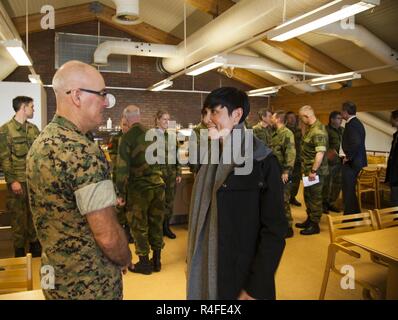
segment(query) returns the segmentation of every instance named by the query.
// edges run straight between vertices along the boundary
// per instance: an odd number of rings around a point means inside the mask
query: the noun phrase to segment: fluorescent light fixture
[[[323,85],[331,83],[346,81],[350,80],[359,79],[361,78],[361,74],[359,74],[355,72],[350,72],[346,73],[338,74],[334,75],[326,76],[315,78],[310,81],[310,85],[313,86]]]
[[[28,77],[30,82],[33,83],[42,84],[42,82],[40,78],[40,75],[34,74],[29,74]]]
[[[248,96],[263,96],[273,94],[278,92],[279,90],[279,88],[277,87],[265,87],[267,88],[263,88],[252,90],[251,90],[247,92]]]
[[[267,39],[274,41],[284,41],[301,35],[338,21],[343,20],[354,15],[372,8],[380,4],[380,0],[335,0],[327,4],[305,14],[290,20],[273,29],[267,33]]]
[[[214,57],[206,60],[196,64],[188,68],[187,68],[185,73],[186,75],[195,76],[204,73],[208,71],[219,67],[225,64],[226,63],[226,59],[220,56],[216,56]]]
[[[173,83],[174,82],[167,79],[165,79],[155,84],[148,88],[148,90],[153,91],[160,91],[171,86],[172,86]]]
[[[24,46],[21,40],[7,40],[2,42],[2,43],[6,48],[10,54],[14,59],[19,66],[32,66],[32,63],[30,58],[25,50]]]

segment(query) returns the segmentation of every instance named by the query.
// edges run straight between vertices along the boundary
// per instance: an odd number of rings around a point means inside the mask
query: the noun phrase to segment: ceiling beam
[[[307,105],[311,105],[318,114],[322,114],[329,113],[334,110],[340,110],[342,103],[349,100],[354,102],[357,106],[357,111],[364,112],[369,112],[393,110],[398,108],[398,81],[390,82],[358,87],[344,88],[336,90],[323,91],[314,93],[308,93],[297,95],[290,97],[287,96],[283,97],[279,96],[271,99],[271,102],[274,107],[280,109],[297,111],[302,106]]]
[[[186,2],[194,7],[215,17],[219,15],[224,12],[230,8],[235,4],[233,1],[227,0],[187,0]]]
[[[99,4],[88,3],[59,9],[56,10],[55,28],[85,22],[97,20],[116,29],[127,33],[144,41],[155,43],[176,45],[181,43],[181,39],[154,27],[144,22],[137,25],[125,25],[116,23],[112,20],[112,16],[115,15],[115,9],[109,7],[105,5]],[[276,85],[249,71],[241,69],[235,69],[232,78],[237,81],[254,88],[259,88]],[[40,14],[32,14],[28,16],[29,25],[28,32],[33,33],[43,31],[39,23],[44,15]],[[25,16],[13,18],[13,22],[21,36],[26,33],[26,20]],[[202,2],[209,6],[216,7],[216,2],[219,2],[219,8],[225,12],[226,8],[225,4],[230,0],[216,1],[207,0]],[[279,93],[282,95],[292,95],[289,91],[284,89]],[[200,1],[194,1],[199,3]]]
[[[330,74],[335,74],[353,71],[327,55],[296,38],[294,38],[283,42],[271,41],[264,39],[263,42],[271,46],[280,50],[287,55],[302,63],[306,63],[310,67],[319,73]],[[218,2],[217,0],[212,1],[208,0],[204,1],[200,0],[186,0],[192,5],[204,12],[210,13],[213,10],[214,4]],[[224,8],[224,11],[236,4],[231,0],[222,0],[223,5],[219,7],[220,11],[219,14],[223,13],[220,9]],[[365,79],[353,80],[353,85],[368,85],[372,83]],[[337,88],[342,86],[338,84],[333,84],[332,87]]]
[[[294,38],[283,42],[271,41],[264,38],[263,42],[280,50],[284,53],[297,60],[305,64],[315,70],[321,73],[328,74],[336,74],[348,72],[353,71],[342,64],[318,50],[310,46],[304,42],[296,38]],[[372,83],[364,78],[359,80],[352,81],[358,85],[368,85]]]
[[[92,11],[90,2],[85,4],[72,6],[60,9],[55,10],[55,28],[57,28],[69,25],[85,22],[92,21],[96,19],[95,12]],[[31,33],[46,31],[41,28],[40,22],[44,15],[40,13],[35,14],[28,15],[28,32]],[[12,18],[12,20],[17,30],[21,36],[25,35],[26,31],[26,18],[27,17],[23,16]]]

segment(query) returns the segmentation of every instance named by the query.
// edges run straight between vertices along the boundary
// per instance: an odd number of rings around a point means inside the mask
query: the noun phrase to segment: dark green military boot
[[[304,229],[308,227],[310,223],[311,222],[309,217],[307,217],[306,221],[305,221],[302,223],[296,223],[295,225],[297,228]]]
[[[303,230],[300,231],[300,234],[303,235],[308,235],[319,234],[320,232],[319,224],[318,223],[310,222],[308,226]]]
[[[175,239],[176,237],[176,236],[172,231],[170,228],[169,221],[170,220],[165,218],[163,225],[163,235],[166,236],[171,239]]]
[[[26,255],[25,252],[25,248],[15,248],[14,250],[14,254],[16,258],[19,257],[24,257]]]
[[[34,242],[30,243],[30,252],[32,255],[32,257],[41,257],[42,248],[38,240]]]
[[[128,269],[131,271],[135,273],[139,273],[147,275],[149,275],[151,274],[153,270],[153,266],[149,259],[148,255],[144,256],[139,256],[139,262],[134,265],[134,269]]]
[[[161,250],[154,250],[153,253],[153,259],[152,257],[151,261],[153,265],[153,271],[155,272],[159,272],[161,269]]]

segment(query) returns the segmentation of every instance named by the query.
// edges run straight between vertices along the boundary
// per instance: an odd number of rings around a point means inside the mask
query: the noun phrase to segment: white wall
[[[392,136],[388,135],[385,133],[363,122],[366,132],[366,141],[365,139],[366,150],[372,150],[376,151],[389,152],[391,148],[392,138]]]
[[[0,125],[2,125],[13,117],[15,113],[12,106],[12,100],[17,96],[23,95],[33,98],[34,102],[34,117],[30,121],[37,125],[41,131],[47,123],[47,100],[46,93],[44,89],[41,85],[28,82],[9,82],[1,81],[0,84]]]

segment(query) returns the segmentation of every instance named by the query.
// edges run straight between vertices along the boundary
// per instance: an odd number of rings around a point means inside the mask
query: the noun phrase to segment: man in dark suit
[[[344,207],[344,214],[352,214],[360,212],[358,200],[356,194],[356,179],[361,169],[367,165],[367,160],[365,144],[365,129],[362,123],[356,116],[356,105],[352,102],[345,102],[342,106],[342,111],[341,113],[344,120],[346,120],[346,124],[342,140],[342,148],[345,155],[343,160],[342,177],[342,187]]]
[[[398,130],[394,133],[393,138],[392,145],[388,161],[386,177],[385,182],[390,184],[391,190],[391,206],[398,206]],[[398,129],[398,110],[396,110],[391,113],[391,122],[392,126]]]

